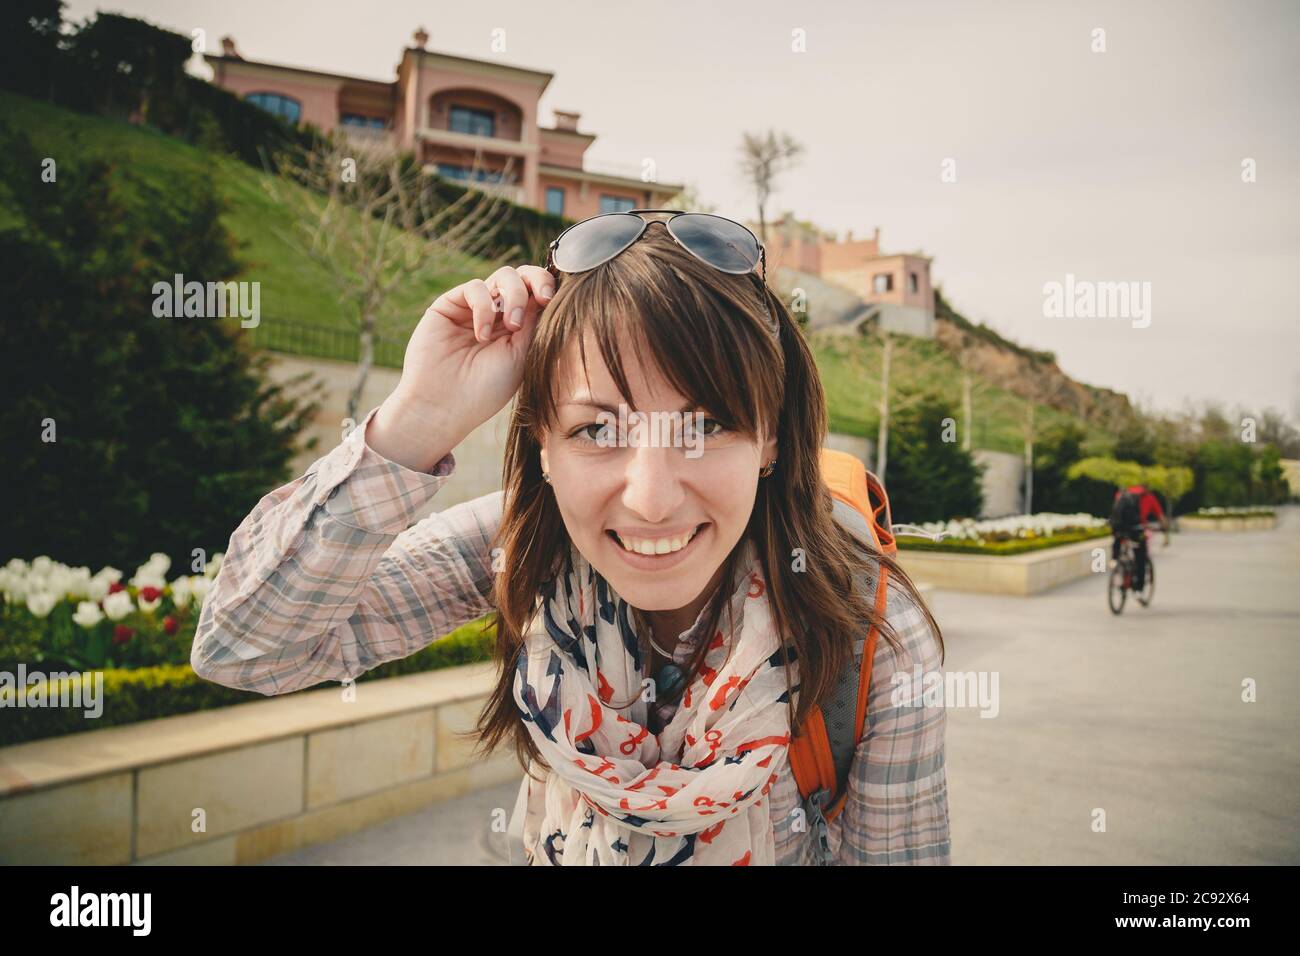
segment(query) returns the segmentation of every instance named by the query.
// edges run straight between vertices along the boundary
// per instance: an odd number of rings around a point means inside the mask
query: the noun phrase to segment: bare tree
[[[1024,514],[1033,514],[1033,478],[1034,446],[1037,434],[1037,423],[1036,408],[1037,404],[1049,404],[1063,388],[1068,380],[1063,377],[1058,377],[1050,384],[1044,385],[1039,382],[1031,382],[1028,389],[1029,395],[1025,398],[1026,410],[1023,428],[1024,442],[1024,468],[1025,472],[1024,495]]]
[[[775,178],[779,173],[792,166],[803,153],[805,149],[787,133],[777,134],[773,129],[764,134],[743,133],[741,170],[755,189],[761,240],[767,243],[766,222],[766,207],[774,187]]]
[[[704,202],[698,189],[694,184],[686,184],[681,191],[666,201],[663,207],[680,209],[690,212],[713,213],[717,212],[717,206]]]
[[[863,330],[862,335],[870,339],[879,339],[880,366],[878,370],[863,360],[862,350],[851,345],[841,351],[837,343],[854,341],[850,338],[826,331],[815,332],[811,341],[820,347],[831,346],[846,360],[854,375],[864,381],[878,374],[880,386],[877,405],[878,421],[874,472],[883,484],[886,480],[891,416],[924,399],[927,394],[925,386],[917,388],[914,382],[938,380],[950,373],[951,367],[943,357],[922,355],[915,349],[906,349],[902,354],[902,369],[908,373],[913,385],[900,391],[895,380],[897,334],[877,328],[869,332]]]
[[[466,267],[472,257],[486,257],[510,214],[505,191],[493,185],[470,189],[449,204],[438,196],[433,178],[408,154],[401,154],[386,146],[340,136],[319,142],[314,149],[301,151],[281,164],[281,173],[264,183],[274,198],[292,212],[296,233],[284,239],[330,271],[359,337],[357,372],[347,402],[347,417],[356,421],[363,390],[374,362],[374,344],[385,328],[387,302],[396,289],[416,275],[428,275]],[[519,251],[514,247],[493,261],[505,261]],[[513,169],[508,163],[500,179],[508,184]],[[480,175],[477,160],[470,176]]]
[[[890,383],[893,370],[896,335],[883,329],[878,332],[883,341],[881,353],[879,416],[876,456],[876,474],[882,483],[886,483],[886,474],[891,416],[925,399],[930,393],[924,388],[900,392]],[[919,356],[914,348],[903,353],[907,364],[915,372],[922,372],[921,379],[936,379],[948,372],[950,367],[940,360]]]
[[[963,415],[962,432],[962,450],[971,451],[973,437],[973,397],[987,390],[988,382],[976,374],[975,363],[971,352],[963,348],[957,355],[958,363],[962,371],[962,411]]]

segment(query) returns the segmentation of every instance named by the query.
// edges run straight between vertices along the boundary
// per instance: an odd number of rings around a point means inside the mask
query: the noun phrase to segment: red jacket
[[[1141,523],[1145,524],[1152,513],[1164,524],[1166,519],[1157,496],[1143,485],[1133,485],[1123,490],[1139,495],[1139,513]],[[1115,500],[1120,497],[1121,491],[1117,490],[1114,496]]]

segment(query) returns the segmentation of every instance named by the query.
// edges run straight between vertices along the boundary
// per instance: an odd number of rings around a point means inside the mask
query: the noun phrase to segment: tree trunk
[[[963,375],[963,432],[962,447],[964,451],[969,451],[971,447],[971,435],[973,427],[972,400],[972,390],[971,373],[967,369]]]
[[[1026,515],[1033,514],[1033,455],[1035,411],[1034,403],[1031,399],[1027,404],[1025,443],[1025,491],[1024,510]]]
[[[881,394],[879,409],[879,419],[876,475],[883,485],[886,481],[887,451],[889,424],[889,381],[893,342],[887,332],[884,337],[882,356]]]
[[[373,362],[374,349],[373,344],[374,337],[368,321],[359,334],[359,352],[357,372],[353,387],[349,396],[347,408],[347,417],[354,424],[358,424],[358,412],[363,393]]]

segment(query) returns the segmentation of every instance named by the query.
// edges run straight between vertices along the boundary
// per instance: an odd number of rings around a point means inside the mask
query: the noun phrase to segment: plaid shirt
[[[380,457],[364,440],[373,409],[345,441],[312,464],[304,475],[265,495],[232,535],[221,566],[201,610],[191,654],[192,669],[206,680],[271,696],[357,676],[387,661],[410,656],[444,634],[491,611],[492,549],[501,514],[502,493],[496,492],[411,522],[455,468],[450,452],[426,475]],[[856,748],[844,809],[827,827],[833,862],[840,865],[951,863],[944,747],[946,712],[942,706],[892,706],[893,674],[941,671],[937,640],[917,607],[892,586],[886,612],[906,651],[902,661],[884,639],[877,640],[866,735]],[[813,863],[808,828],[793,826],[801,800],[788,760],[769,794],[779,864]]]

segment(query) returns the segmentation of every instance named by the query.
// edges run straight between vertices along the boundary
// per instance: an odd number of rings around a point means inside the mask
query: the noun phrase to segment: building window
[[[378,129],[384,129],[388,126],[386,119],[382,117],[348,113],[340,115],[340,124],[344,126],[360,127]]]
[[[495,137],[495,114],[490,111],[460,106],[451,106],[448,130],[467,134],[491,137]]]
[[[873,279],[873,291],[877,294],[883,294],[893,290],[893,274],[885,273],[887,274],[876,274]]]
[[[627,211],[635,208],[635,199],[603,194],[600,197],[600,202],[599,209],[601,214]]]
[[[504,183],[501,171],[481,170],[474,171],[469,167],[452,164],[438,163],[435,170],[439,176],[447,179],[493,183]]]
[[[919,290],[919,280],[916,272],[909,272],[909,292],[912,294],[917,294]]]
[[[551,186],[546,188],[546,211],[551,214],[556,215],[564,215],[564,205],[565,193],[564,189],[560,187]]]
[[[297,124],[301,116],[301,105],[299,101],[281,94],[266,92],[249,93],[245,98],[247,101],[272,114],[282,118],[291,124]]]

